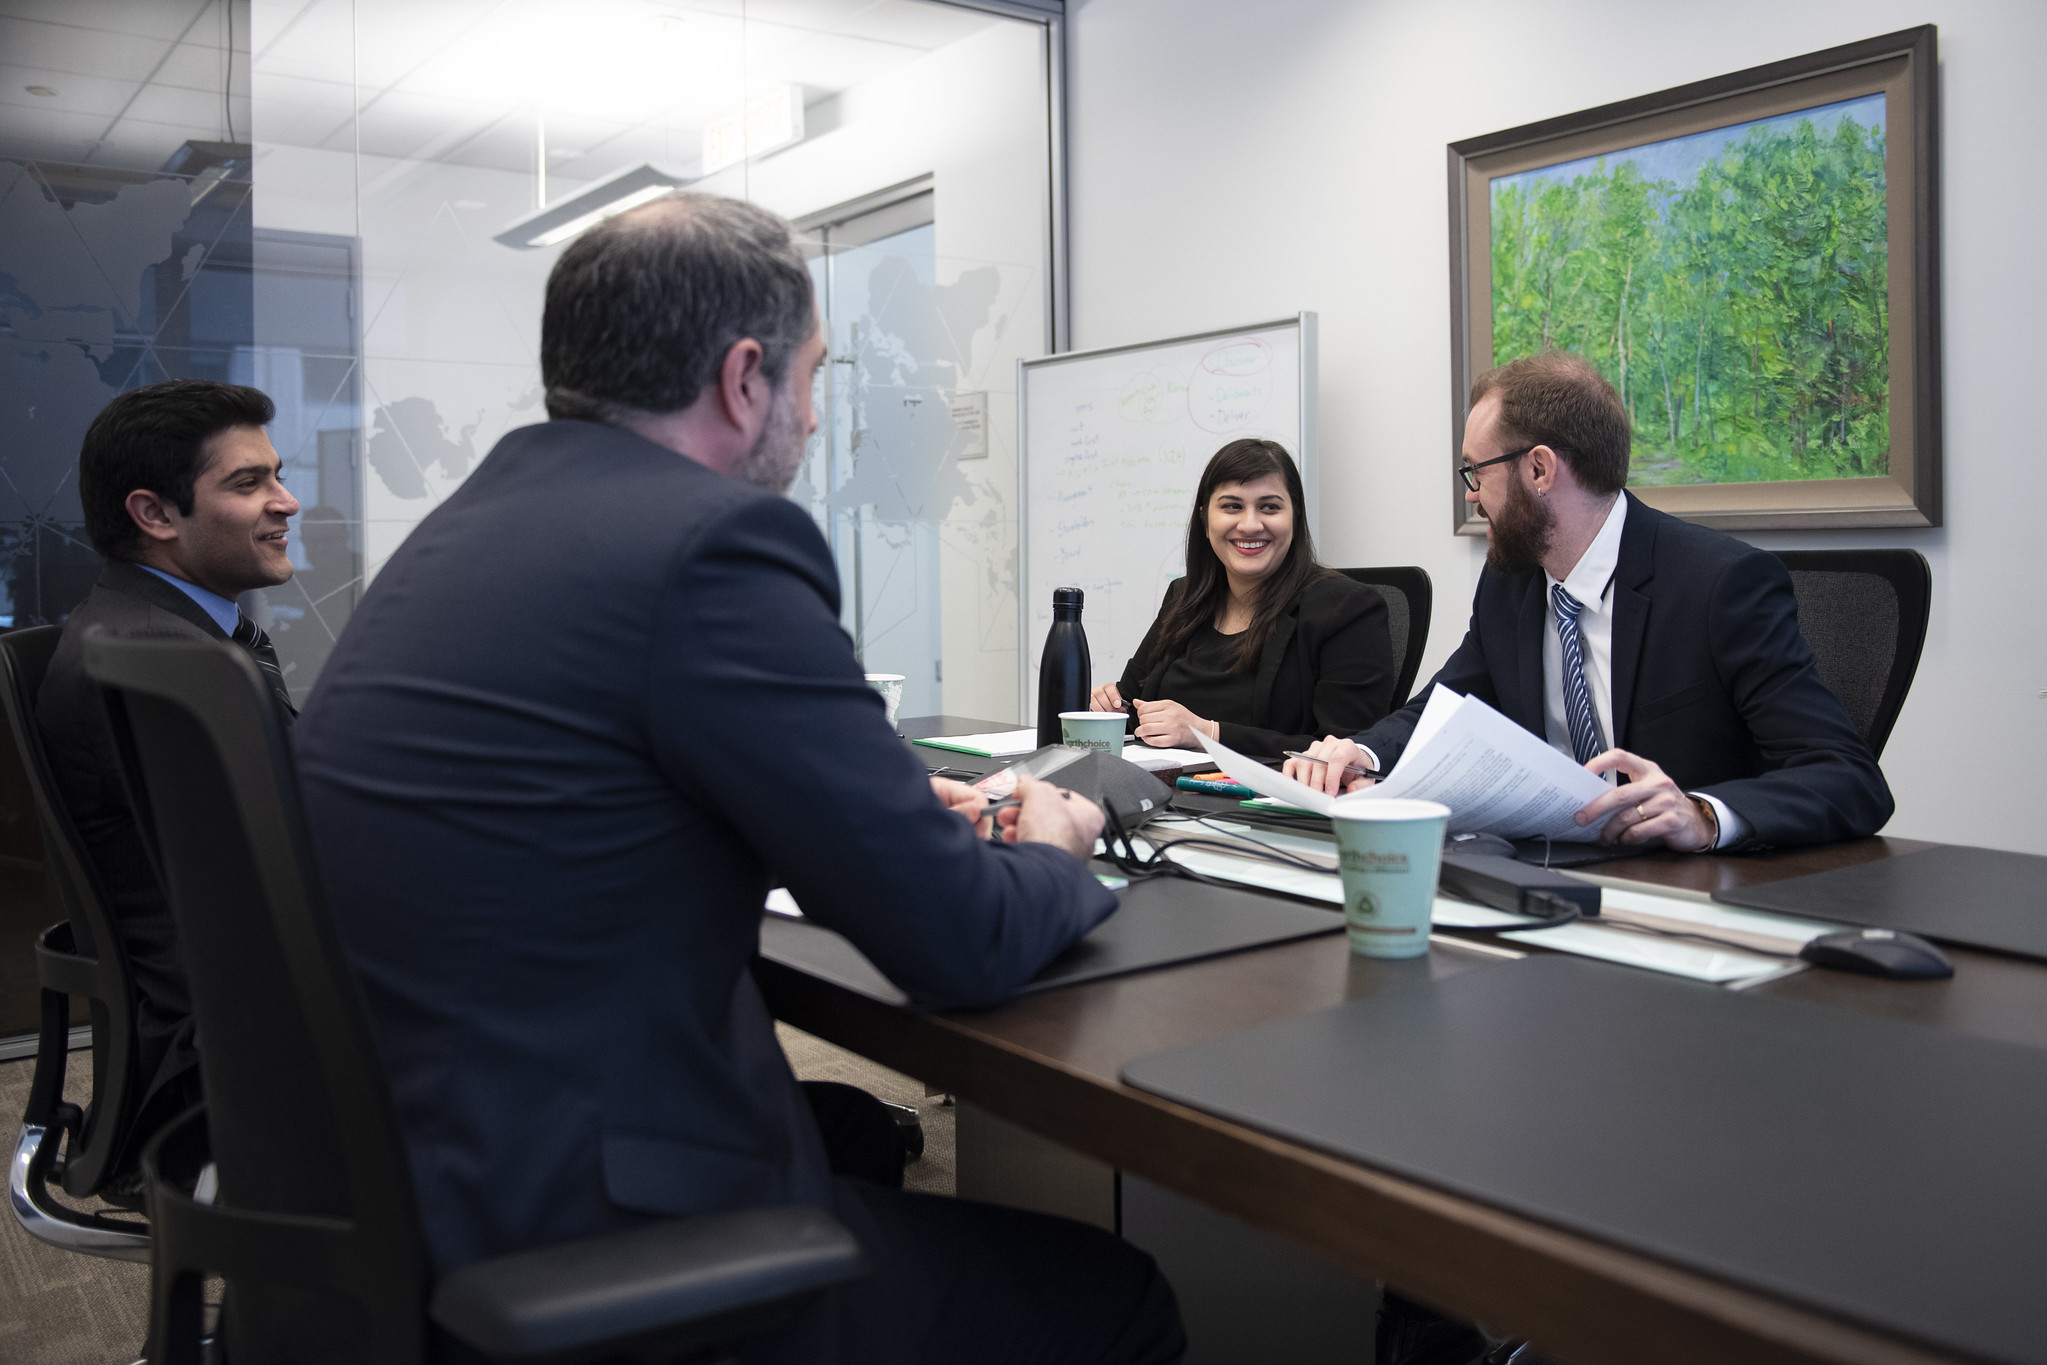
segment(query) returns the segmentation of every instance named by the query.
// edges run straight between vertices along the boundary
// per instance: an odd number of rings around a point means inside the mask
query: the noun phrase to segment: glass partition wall
[[[359,502],[354,513],[364,581],[509,428],[544,419],[537,355],[542,284],[560,249],[593,216],[676,185],[750,199],[798,221],[814,258],[831,353],[821,429],[794,495],[816,515],[841,568],[845,623],[870,671],[904,673],[910,711],[1015,715],[1013,375],[1016,359],[1046,348],[1050,170],[1044,26],[921,0],[760,0],[690,4],[663,0],[438,0],[258,0],[251,18],[254,229],[356,241],[360,258]]]
[[[360,595],[407,534],[513,427],[545,419],[536,357],[543,282],[562,245],[600,215],[678,185],[754,200],[797,221],[812,261],[831,349],[819,434],[793,495],[815,515],[841,570],[845,623],[871,671],[905,674],[907,712],[1017,716],[1015,362],[1050,348],[1053,160],[1047,25],[935,0],[113,0],[78,7],[0,0],[0,39],[10,54],[0,95],[0,344],[8,440],[0,449],[0,625],[62,621],[97,572],[76,501],[75,457],[86,423],[118,391],[172,376],[253,383],[278,403],[272,435],[304,511],[291,536],[297,579],[243,604],[275,638],[294,694],[304,699]]]
[[[678,184],[753,200],[792,218],[804,233],[831,347],[818,436],[793,495],[815,515],[840,567],[846,626],[871,671],[904,674],[908,711],[1011,719],[1024,710],[1017,688],[1015,365],[1053,341],[1055,42],[1042,0],[97,0],[0,0],[0,630],[62,621],[89,590],[100,564],[83,532],[75,462],[88,423],[117,393],[171,377],[255,384],[277,403],[271,434],[303,510],[290,535],[295,580],[242,601],[275,640],[293,693],[303,701],[365,588],[414,526],[465,479],[507,429],[545,419],[536,358],[543,282],[561,246],[598,213]],[[32,1051],[36,997],[30,940],[43,925],[39,844],[10,746],[0,746],[0,1057]]]

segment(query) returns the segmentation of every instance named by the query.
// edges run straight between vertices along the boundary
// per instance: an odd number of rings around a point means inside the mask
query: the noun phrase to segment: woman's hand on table
[[[954,780],[935,776],[930,779],[932,790],[942,804],[968,821],[973,826],[978,837],[987,838],[992,832],[990,820],[984,813],[988,803],[983,794],[970,786]]]
[[[1170,700],[1148,701],[1138,699],[1131,702],[1139,718],[1134,737],[1151,747],[1201,749],[1200,735],[1219,740],[1219,724],[1197,716],[1181,704]]]
[[[1312,759],[1322,759],[1319,763],[1300,758],[1289,758],[1281,769],[1284,775],[1331,796],[1362,789],[1373,784],[1376,779],[1346,773],[1349,765],[1371,768],[1374,760],[1350,739],[1330,735],[1311,744],[1304,752]]]
[[[1125,711],[1125,704],[1116,683],[1108,682],[1094,688],[1090,696],[1090,709],[1096,711]]]

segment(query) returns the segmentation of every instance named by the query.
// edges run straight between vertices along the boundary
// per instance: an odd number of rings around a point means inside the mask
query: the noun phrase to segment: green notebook
[[[1322,812],[1318,812],[1281,802],[1273,798],[1260,796],[1242,801],[1240,805],[1247,808],[1278,813],[1315,817],[1319,816],[1326,818]]]

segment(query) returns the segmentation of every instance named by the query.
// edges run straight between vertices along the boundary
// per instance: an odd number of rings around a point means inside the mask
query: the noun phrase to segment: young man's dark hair
[[[180,378],[137,389],[116,397],[91,424],[84,439],[79,460],[79,488],[87,532],[95,549],[109,559],[132,560],[144,537],[125,506],[129,493],[143,488],[171,501],[183,515],[191,516],[206,441],[223,430],[242,426],[265,427],[274,419],[275,406],[265,394],[251,387]]]
[[[791,357],[817,330],[813,286],[785,220],[750,203],[701,194],[680,194],[591,228],[563,251],[548,280],[542,326],[541,365],[549,416],[615,424],[635,415],[680,412],[694,402],[734,343],[750,337],[763,347],[761,370],[772,385],[781,385]]]
[[[1541,444],[1557,450],[1581,486],[1594,493],[1617,493],[1627,484],[1632,428],[1624,405],[1612,385],[1590,363],[1572,352],[1550,349],[1485,371],[1472,383],[1469,407],[1474,408],[1488,395],[1497,392],[1501,400],[1500,434],[1511,448]]]

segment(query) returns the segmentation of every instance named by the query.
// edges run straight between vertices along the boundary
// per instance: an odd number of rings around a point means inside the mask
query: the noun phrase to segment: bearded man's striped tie
[[[1585,672],[1583,644],[1578,619],[1584,606],[1559,584],[1552,585],[1551,598],[1561,647],[1563,700],[1575,758],[1583,764],[1604,750],[1604,745]]]

